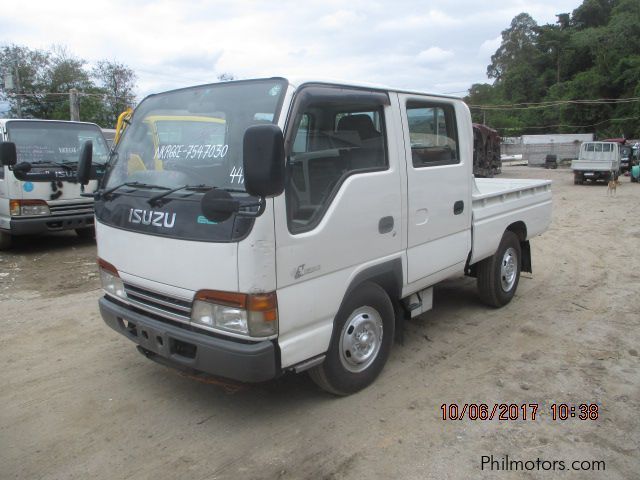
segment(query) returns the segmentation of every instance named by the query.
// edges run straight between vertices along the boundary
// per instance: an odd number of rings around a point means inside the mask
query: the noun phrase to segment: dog
[[[607,196],[616,196],[617,190],[617,186],[621,184],[621,183],[618,179],[612,178],[608,183],[607,192]]]

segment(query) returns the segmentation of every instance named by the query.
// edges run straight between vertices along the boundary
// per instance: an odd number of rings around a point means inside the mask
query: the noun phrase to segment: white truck
[[[98,304],[105,323],[137,344],[141,353],[159,362],[247,382],[265,381],[288,371],[307,371],[322,388],[341,396],[368,386],[382,370],[402,320],[431,309],[434,283],[465,273],[477,277],[481,299],[498,308],[513,298],[521,271],[532,271],[529,239],[545,231],[551,219],[551,186],[549,180],[473,179],[473,134],[469,109],[460,99],[370,86],[271,78],[204,85],[148,96],[137,108],[108,165],[103,184],[96,194],[96,226],[100,274],[105,295]],[[90,148],[83,150],[78,176],[84,182],[90,166]],[[163,118],[162,139],[152,127],[159,115]]]
[[[596,142],[584,142],[581,146],[578,159],[572,161],[571,168],[574,173],[574,184],[582,184],[588,180],[595,182],[599,180],[607,181],[613,178],[617,178],[620,173],[621,161],[621,157],[620,144],[616,142]]]
[[[93,237],[93,199],[81,197],[82,186],[77,182],[76,169],[81,148],[87,140],[92,142],[95,160],[92,179],[86,190],[93,192],[97,186],[97,174],[108,158],[108,149],[100,128],[93,123],[46,120],[18,120],[0,119],[0,139],[2,146],[0,153],[0,250],[9,248],[18,236],[73,229],[82,237]]]

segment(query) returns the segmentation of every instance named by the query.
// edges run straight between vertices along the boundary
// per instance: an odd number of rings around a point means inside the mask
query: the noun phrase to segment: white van
[[[205,85],[152,95],[140,103],[118,145],[96,198],[96,225],[100,272],[105,295],[98,303],[105,323],[137,344],[143,355],[160,362],[244,381],[265,381],[288,371],[308,371],[322,388],[344,396],[368,386],[382,370],[401,320],[431,309],[433,284],[464,273],[477,277],[481,297],[492,306],[505,305],[514,296],[521,270],[531,271],[530,239],[546,230],[552,217],[550,181],[473,178],[473,131],[468,107],[458,98],[358,85],[272,78]],[[90,163],[82,159],[78,176],[83,182]]]
[[[0,249],[9,248],[20,235],[42,233],[73,229],[81,236],[93,236],[93,199],[80,197],[83,190],[76,177],[76,169],[81,147],[87,141],[93,142],[94,169],[93,180],[86,188],[87,192],[93,192],[97,185],[96,179],[108,159],[108,149],[100,128],[93,123],[45,120],[16,120],[0,119],[0,139],[3,143],[3,157],[0,164]],[[11,156],[15,156],[16,164],[8,160],[8,150],[12,150]]]

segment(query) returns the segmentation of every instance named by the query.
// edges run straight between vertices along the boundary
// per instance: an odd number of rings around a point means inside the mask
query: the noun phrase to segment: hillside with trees
[[[10,107],[8,114],[12,118],[70,119],[70,89],[76,89],[78,93],[80,120],[94,122],[105,128],[114,128],[118,114],[135,103],[136,73],[124,64],[103,59],[92,66],[86,61],[75,57],[62,47],[54,47],[49,50],[38,50],[16,45],[0,46],[0,75],[4,81],[0,87],[0,100],[8,103]]]
[[[613,137],[640,138],[640,0],[585,0],[582,4],[571,13],[559,14],[557,24],[538,25],[528,13],[521,13],[513,19],[510,26],[502,32],[502,43],[491,59],[487,74],[494,84],[473,84],[465,100],[470,104],[474,121],[484,123],[498,130],[502,136],[550,133],[595,133],[598,138]]]

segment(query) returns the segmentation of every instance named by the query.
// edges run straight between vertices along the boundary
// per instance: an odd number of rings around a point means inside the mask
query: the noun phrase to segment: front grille
[[[124,283],[125,290],[129,303],[141,309],[166,318],[186,323],[190,322],[192,305],[190,301],[177,298],[126,283]]]
[[[85,214],[92,215],[94,211],[93,203],[81,202],[73,202],[69,203],[59,204],[49,206],[52,215],[78,215]]]

